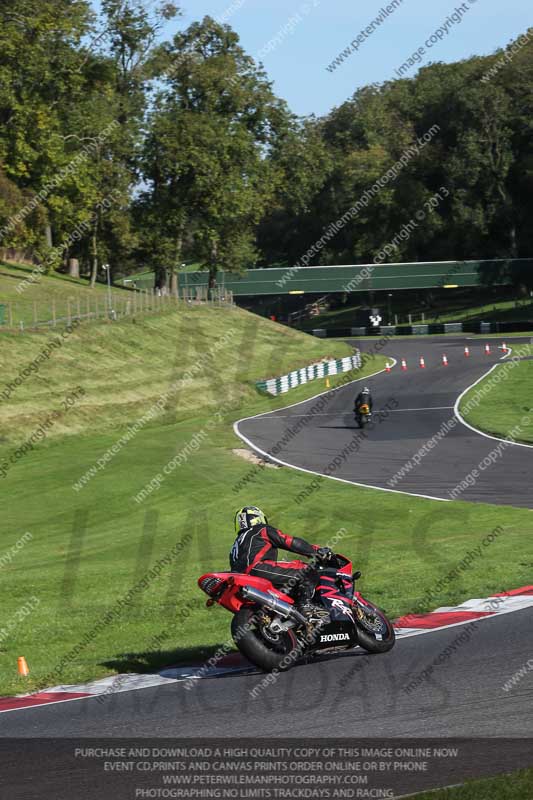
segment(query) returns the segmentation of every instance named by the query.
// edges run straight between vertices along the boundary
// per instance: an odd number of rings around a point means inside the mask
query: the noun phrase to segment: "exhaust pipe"
[[[292,606],[280,599],[252,587],[245,586],[241,589],[241,593],[244,598],[248,600],[252,600],[258,604],[274,611],[286,619],[289,618],[300,624],[306,624],[307,622],[304,616]]]

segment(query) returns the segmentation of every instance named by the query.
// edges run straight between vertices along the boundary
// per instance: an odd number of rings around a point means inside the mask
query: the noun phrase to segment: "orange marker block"
[[[28,676],[29,674],[29,670],[25,657],[21,656],[23,657],[18,657],[18,674],[22,676]]]

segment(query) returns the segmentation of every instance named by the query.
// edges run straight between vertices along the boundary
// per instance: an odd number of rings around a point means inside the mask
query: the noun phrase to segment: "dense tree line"
[[[217,269],[241,270],[252,265],[298,264],[305,253],[304,265],[372,262],[385,247],[389,261],[529,257],[533,249],[533,30],[497,53],[448,65],[437,63],[422,68],[416,77],[364,87],[324,118],[297,119],[275,94],[262,66],[245,53],[231,28],[206,17],[162,44],[160,34],[166,21],[180,14],[173,2],[155,6],[136,0],[103,0],[97,17],[86,0],[16,0],[0,8],[0,245],[32,252],[48,270],[80,267],[94,282],[99,265],[108,262],[123,273],[153,266],[159,283],[175,287],[176,273],[183,261],[199,262],[215,277]],[[438,131],[414,157],[405,158],[430,130]],[[364,195],[368,201],[356,214],[346,215]],[[532,286],[528,273],[516,277]]]

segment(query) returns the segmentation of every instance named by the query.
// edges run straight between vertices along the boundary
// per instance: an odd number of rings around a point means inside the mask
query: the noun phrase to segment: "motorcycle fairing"
[[[316,639],[312,646],[313,650],[335,649],[342,648],[352,648],[358,644],[357,630],[351,620],[335,620],[324,626],[317,632]]]
[[[222,573],[207,573],[198,579],[198,586],[213,599],[228,610],[234,613],[238,612],[244,604],[251,604],[238,595],[242,586],[249,586],[264,592],[269,593],[289,604],[294,604],[294,599],[288,595],[278,590],[266,579],[243,573],[220,572]]]
[[[353,585],[347,575],[340,576],[335,569],[326,569],[321,572],[319,582],[315,590],[315,596],[328,611],[330,615],[331,620],[340,622],[347,621],[353,625],[354,621],[352,607],[351,596],[353,592]]]

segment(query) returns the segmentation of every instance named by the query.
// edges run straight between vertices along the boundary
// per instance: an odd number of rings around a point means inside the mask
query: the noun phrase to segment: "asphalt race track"
[[[455,414],[454,407],[460,395],[502,359],[503,352],[497,348],[501,340],[441,337],[418,339],[389,340],[380,353],[398,361],[393,370],[343,387],[331,394],[325,407],[319,413],[309,414],[318,401],[313,399],[288,408],[240,421],[234,429],[257,452],[268,455],[305,416],[309,417],[307,424],[275,452],[274,460],[319,474],[328,470],[334,478],[371,487],[404,492],[445,500],[456,499],[533,508],[532,474],[533,470],[533,446],[511,445],[483,435],[464,425]],[[374,408],[376,423],[361,436],[351,413],[354,398],[363,382],[370,386],[374,399]],[[419,450],[451,423],[451,430],[395,483],[391,481]],[[449,495],[475,469],[479,474],[475,480],[471,477],[467,488],[454,498]],[[375,344],[368,340],[349,340],[363,351],[371,352]],[[355,437],[355,445],[338,466],[332,464]],[[491,342],[491,355],[484,354],[485,341]],[[447,355],[449,367],[442,366],[442,353]],[[407,372],[400,369],[401,358],[407,361]],[[419,368],[419,358],[424,357],[426,369]],[[464,355],[465,345],[470,348],[470,358]]]
[[[181,682],[104,697],[100,703],[96,698],[21,710],[0,715],[0,736],[19,737],[258,737],[330,737],[339,736],[382,737],[492,737],[532,737],[532,677],[527,677],[506,693],[502,685],[530,659],[533,648],[533,607],[470,623],[471,636],[448,660],[437,666],[426,680],[419,680],[415,689],[405,689],[469,626],[463,625],[399,640],[390,653],[371,657],[358,649],[345,655],[325,656],[308,664],[299,664],[254,696],[249,695],[264,677],[264,673],[240,674],[201,680],[189,692]],[[222,623],[229,629],[229,614],[217,609]],[[533,752],[528,763],[533,767]]]

